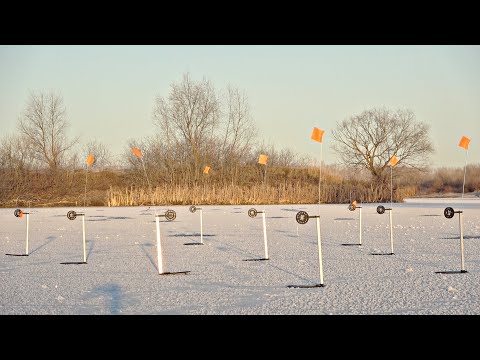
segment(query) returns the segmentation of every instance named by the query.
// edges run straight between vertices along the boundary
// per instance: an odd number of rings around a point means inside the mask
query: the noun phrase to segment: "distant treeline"
[[[434,149],[428,135],[428,125],[417,121],[411,110],[370,109],[339,122],[328,136],[333,140],[332,146],[342,166],[321,164],[317,159],[299,155],[287,148],[278,149],[259,138],[246,93],[231,85],[219,90],[207,79],[196,81],[185,73],[180,81],[171,84],[168,95],[156,97],[153,104],[152,118],[154,128],[148,138],[125,140],[124,153],[115,159],[107,146],[93,138],[83,145],[79,137],[71,138],[66,134],[69,124],[62,95],[40,91],[31,93],[19,117],[15,134],[0,137],[0,207],[23,206],[120,206],[198,204],[274,204],[347,203],[353,200],[364,202],[400,202],[406,197],[462,192],[464,168],[423,169]],[[480,165],[468,165],[465,189],[466,193],[480,190]],[[392,186],[390,161],[394,156],[398,161],[393,169]],[[259,155],[268,155],[268,161],[263,165],[258,163]],[[142,157],[131,153],[134,148],[141,149]],[[94,160],[87,166],[86,161],[91,155]],[[210,172],[204,173],[205,166],[211,167]]]
[[[244,204],[307,204],[320,203],[348,203],[354,200],[365,202],[389,202],[393,195],[393,202],[401,202],[405,197],[422,196],[439,196],[462,192],[463,178],[463,168],[442,168],[419,171],[406,168],[395,168],[393,172],[393,191],[391,195],[390,176],[386,176],[382,182],[375,182],[367,172],[353,172],[337,166],[323,165],[322,170],[319,197],[319,186],[320,168],[316,166],[275,166],[267,167],[252,162],[238,168],[238,173],[234,180],[227,181],[220,171],[213,169],[207,174],[203,174],[196,183],[187,182],[180,172],[171,174],[167,179],[161,170],[153,167],[145,167],[147,178],[143,168],[89,170],[87,174],[85,169],[68,170],[58,170],[54,176],[46,170],[36,170],[10,171],[6,169],[0,169],[0,207],[26,207],[83,206],[85,201],[85,184],[87,184],[86,206],[113,206],[219,204],[239,205]],[[465,193],[480,192],[480,165],[467,165]]]

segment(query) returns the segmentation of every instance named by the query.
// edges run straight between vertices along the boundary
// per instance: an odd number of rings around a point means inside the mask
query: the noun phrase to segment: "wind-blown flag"
[[[325,131],[318,128],[314,127],[312,132],[311,139],[315,140],[316,141],[321,143],[322,141],[323,135]]]
[[[466,150],[468,150],[469,144],[471,140],[467,137],[463,136],[462,137],[458,145],[459,146],[465,149]]]
[[[135,146],[132,150],[133,155],[134,154],[141,159],[143,156],[142,152],[137,148]]]
[[[94,161],[94,155],[92,154],[90,154],[87,159],[86,163],[88,164],[86,165],[92,165]]]
[[[263,154],[262,153],[259,157],[258,163],[261,164],[266,165],[268,158],[268,156]]]
[[[208,173],[210,169],[210,167],[209,166],[205,166],[203,173],[205,174],[209,174]]]
[[[389,161],[387,165],[393,167],[397,164],[399,160],[398,159],[396,156],[397,155],[393,155],[391,159]]]

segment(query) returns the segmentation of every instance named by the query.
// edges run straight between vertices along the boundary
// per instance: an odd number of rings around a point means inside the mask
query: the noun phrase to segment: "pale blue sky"
[[[67,112],[67,118],[71,125],[69,135],[80,135],[83,143],[93,139],[103,142],[115,156],[123,151],[129,139],[141,139],[155,132],[151,116],[156,95],[168,96],[170,84],[179,81],[187,71],[195,81],[207,77],[218,91],[230,84],[247,93],[253,119],[259,131],[259,138],[275,145],[277,149],[287,147],[298,153],[319,157],[319,143],[309,140],[313,126],[326,130],[323,140],[323,159],[328,165],[337,161],[330,149],[332,144],[331,131],[337,122],[373,107],[386,107],[393,110],[400,108],[412,110],[419,121],[428,123],[436,152],[432,158],[432,166],[464,166],[466,152],[457,145],[463,134],[471,139],[467,163],[480,163],[480,46],[365,45],[214,45],[210,46],[200,45],[91,45],[0,45],[0,136],[14,133],[18,117],[24,108],[30,91],[54,91],[63,97]]]

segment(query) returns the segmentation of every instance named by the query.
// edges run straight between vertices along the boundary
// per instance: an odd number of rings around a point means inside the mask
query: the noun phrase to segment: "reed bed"
[[[319,202],[318,185],[295,183],[289,184],[282,183],[275,185],[268,185],[260,184],[248,186],[234,185],[202,185],[190,187],[185,185],[164,185],[155,187],[151,192],[146,188],[132,186],[125,188],[111,186],[107,191],[105,204],[110,207],[121,206],[164,205],[188,205],[192,204],[217,205],[268,204],[290,204],[325,203],[348,203],[354,200],[365,202],[378,202],[390,200],[390,188],[381,189],[372,185],[360,188],[341,184],[330,184],[322,185]],[[393,202],[402,201],[404,197],[414,196],[417,190],[414,186],[402,187],[394,190]]]

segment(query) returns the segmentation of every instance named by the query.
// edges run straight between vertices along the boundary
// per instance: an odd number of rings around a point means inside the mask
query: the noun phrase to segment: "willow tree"
[[[383,181],[384,173],[393,154],[398,158],[397,168],[400,164],[401,166],[419,169],[428,165],[428,157],[435,151],[429,137],[429,126],[416,120],[414,113],[410,110],[403,110],[391,111],[384,108],[374,108],[353,116],[338,123],[332,133],[334,141],[333,150],[339,157],[341,163],[350,167],[367,169],[376,181]]]

